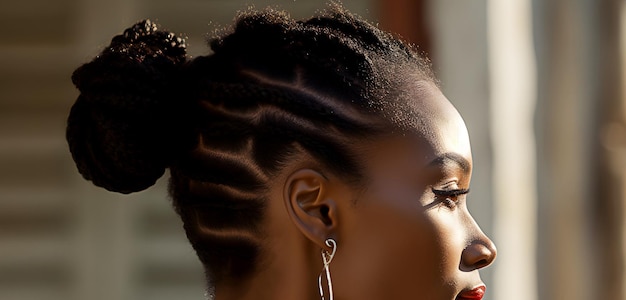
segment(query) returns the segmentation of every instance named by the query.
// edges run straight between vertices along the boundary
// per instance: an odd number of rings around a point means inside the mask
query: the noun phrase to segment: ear
[[[325,244],[326,239],[332,236],[332,232],[335,228],[337,223],[337,208],[335,202],[329,194],[329,182],[323,175],[316,171],[309,169],[300,169],[289,176],[285,182],[284,191],[284,202],[291,220],[302,233],[306,237],[321,248],[329,248]]]

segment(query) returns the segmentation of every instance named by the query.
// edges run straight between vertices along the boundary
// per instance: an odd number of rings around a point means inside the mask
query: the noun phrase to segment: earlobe
[[[328,188],[329,182],[324,176],[315,170],[307,169],[302,169],[295,172],[288,177],[284,186],[284,202],[290,217],[294,224],[304,236],[322,248],[326,248],[325,241],[331,234],[336,225],[336,209],[335,202],[328,193]]]

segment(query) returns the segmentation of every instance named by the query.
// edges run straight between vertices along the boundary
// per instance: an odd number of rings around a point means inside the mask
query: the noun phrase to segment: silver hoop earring
[[[326,300],[324,296],[324,291],[322,285],[322,276],[325,272],[328,289],[328,293],[329,297],[328,300],[334,300],[333,290],[332,283],[329,266],[334,257],[337,249],[337,245],[335,240],[329,237],[324,243],[333,250],[329,251],[322,249],[321,253],[323,261],[323,269],[318,278],[318,285],[320,293],[321,300]]]

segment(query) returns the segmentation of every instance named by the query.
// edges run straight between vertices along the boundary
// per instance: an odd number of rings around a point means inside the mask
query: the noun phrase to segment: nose
[[[461,267],[462,271],[470,271],[483,268],[489,265],[495,260],[497,252],[495,244],[478,228],[478,233],[477,235],[462,252]]]

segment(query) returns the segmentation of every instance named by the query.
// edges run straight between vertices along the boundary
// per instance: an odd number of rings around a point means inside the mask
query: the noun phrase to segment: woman
[[[186,57],[184,41],[171,33],[160,31],[149,21],[140,22],[112,40],[112,44],[95,59],[76,70],[72,78],[81,93],[68,118],[67,140],[80,173],[94,184],[115,192],[130,193],[148,188],[169,168],[171,176],[170,191],[176,212],[180,215],[188,238],[204,266],[212,296],[219,300],[238,299],[481,299],[486,289],[477,271],[493,262],[497,250],[468,213],[466,201],[473,166],[467,131],[461,117],[439,89],[427,61],[406,44],[335,5],[330,10],[306,21],[295,21],[283,12],[269,10],[243,13],[237,18],[233,31],[210,42],[213,54],[192,59]]]

